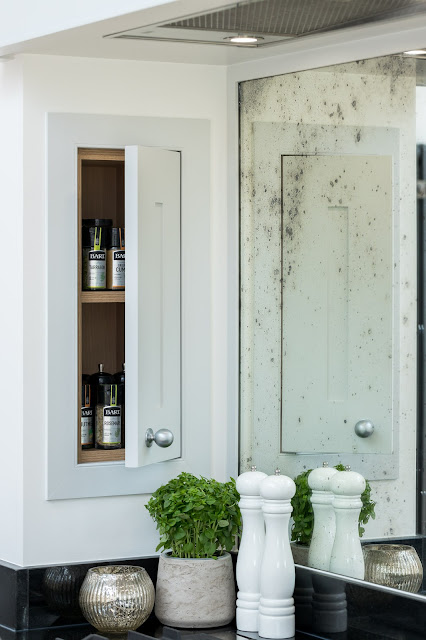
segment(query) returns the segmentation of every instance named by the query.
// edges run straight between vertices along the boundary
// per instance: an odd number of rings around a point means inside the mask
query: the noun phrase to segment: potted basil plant
[[[235,538],[241,531],[241,516],[238,504],[239,498],[234,479],[224,483],[182,472],[178,477],[173,479],[155,491],[145,507],[155,522],[160,535],[160,541],[156,550],[164,550],[160,556],[156,589],[155,615],[165,625],[188,628],[221,626],[229,623],[235,615],[235,591],[232,559],[229,553],[234,546]]]

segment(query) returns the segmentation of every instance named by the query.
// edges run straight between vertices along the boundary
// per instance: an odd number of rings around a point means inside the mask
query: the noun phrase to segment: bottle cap
[[[95,243],[99,243],[102,250],[106,247],[106,229],[101,226],[97,226],[89,227],[84,226],[82,229],[82,246],[85,248],[94,248]]]
[[[99,219],[95,218],[97,219],[83,219],[82,222],[82,226],[85,227],[111,227],[112,225],[112,219]]]
[[[123,370],[114,374],[113,379],[114,377],[114,382],[118,384],[123,384],[124,386],[125,380],[125,371]]]
[[[125,249],[125,228],[120,228],[113,227],[108,230],[107,248],[111,248],[116,247],[123,250]]]
[[[104,371],[104,366],[102,363],[98,365],[98,371],[90,376],[90,382],[94,387],[98,384],[111,384],[113,381],[113,377],[108,373]],[[97,391],[93,390],[94,397],[96,397],[96,392]]]
[[[112,384],[99,384],[97,388],[97,403],[105,405],[122,406],[123,384]]]

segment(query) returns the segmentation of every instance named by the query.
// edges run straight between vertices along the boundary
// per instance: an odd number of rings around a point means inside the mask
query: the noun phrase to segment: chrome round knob
[[[145,438],[146,446],[151,447],[154,441],[158,446],[164,448],[168,447],[174,442],[174,436],[172,432],[168,429],[162,428],[155,432],[150,428],[146,431]]]
[[[374,431],[374,427],[373,423],[369,420],[362,420],[357,422],[354,428],[356,435],[362,438],[366,438],[372,435]]]

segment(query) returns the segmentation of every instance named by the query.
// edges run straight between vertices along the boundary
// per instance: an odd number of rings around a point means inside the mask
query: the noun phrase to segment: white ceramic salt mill
[[[237,630],[253,632],[258,632],[258,613],[260,597],[260,570],[265,540],[265,528],[262,507],[262,499],[260,495],[260,484],[267,474],[257,471],[254,465],[251,471],[243,473],[237,478],[236,487],[240,495],[239,505],[241,512],[243,524],[241,541],[238,554],[236,569],[236,578],[238,587],[236,617]]]
[[[315,568],[329,571],[331,555],[335,537],[336,526],[335,513],[333,507],[334,495],[330,489],[330,482],[334,475],[338,473],[336,469],[328,467],[328,463],[324,462],[322,467],[312,470],[308,477],[308,484],[312,490],[312,494],[310,498],[314,514],[314,525],[311,543],[309,548],[308,565]]]
[[[358,524],[360,511],[362,506],[361,495],[366,486],[365,479],[358,473],[351,471],[346,466],[347,470],[339,472],[332,477],[330,487],[334,495],[333,505],[336,518],[336,534],[331,556],[330,567],[331,572],[364,580],[364,560],[359,535]]]
[[[292,510],[291,499],[295,493],[296,487],[292,479],[280,473],[277,468],[274,476],[269,476],[262,481],[260,488],[260,492],[263,499],[263,511],[266,529],[265,545],[260,574],[260,585],[261,595],[259,609],[259,628],[258,633],[260,637],[273,639],[292,638],[295,634],[295,610],[293,596],[295,581],[295,569],[289,539],[289,521]]]

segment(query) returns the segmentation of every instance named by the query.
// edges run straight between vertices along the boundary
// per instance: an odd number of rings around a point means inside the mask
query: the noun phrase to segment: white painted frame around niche
[[[211,359],[210,174],[210,125],[209,120],[52,113],[47,115],[47,278],[47,379],[46,390],[47,435],[46,496],[47,500],[151,493],[159,486],[183,471],[206,475],[211,471],[210,439],[211,423]],[[77,242],[79,230],[77,226],[77,147],[122,148],[131,145],[151,146],[180,151],[182,159],[182,200],[181,227],[182,257],[181,310],[182,332],[182,458],[139,468],[126,468],[124,462],[77,464],[78,385],[77,352]]]

